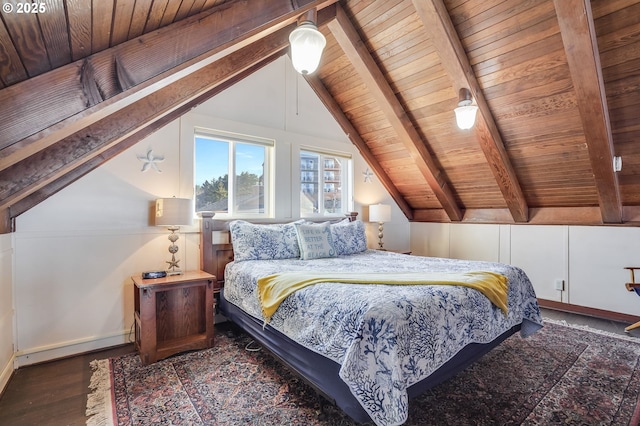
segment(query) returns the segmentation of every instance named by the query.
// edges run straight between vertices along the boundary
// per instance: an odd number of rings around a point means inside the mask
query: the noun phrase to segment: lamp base
[[[378,246],[379,246],[378,250],[385,250],[383,247],[383,222],[379,222],[378,232],[379,230],[378,237]]]
[[[175,259],[175,252],[177,252],[177,246],[173,245],[174,246],[170,246],[170,252],[172,253],[172,257],[171,261],[167,261],[166,263],[168,263],[168,267],[166,271],[167,275],[167,276],[176,275],[180,275],[183,273],[178,265],[180,260]],[[175,250],[172,251],[172,247],[175,247]]]

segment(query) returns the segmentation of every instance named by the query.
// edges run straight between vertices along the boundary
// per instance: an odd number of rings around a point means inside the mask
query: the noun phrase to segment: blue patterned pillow
[[[332,234],[328,223],[318,224],[307,224],[295,223],[300,251],[300,259],[305,260],[321,258],[334,257],[337,255],[333,243]]]
[[[264,260],[294,258],[300,258],[300,250],[298,244],[295,222],[284,224],[254,224],[241,220],[235,220],[229,224],[234,254],[234,261],[257,260]]]
[[[350,222],[347,218],[339,223],[333,224],[330,227],[335,247],[338,255],[348,255],[362,252],[367,250],[367,243],[364,225],[362,221],[356,221]]]

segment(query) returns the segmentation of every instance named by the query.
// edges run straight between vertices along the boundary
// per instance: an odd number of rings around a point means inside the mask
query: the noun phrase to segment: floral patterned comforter
[[[508,309],[507,316],[478,291],[466,287],[445,285],[405,286],[323,283],[306,287],[285,299],[273,316],[269,324],[298,343],[341,364],[340,376],[377,425],[400,425],[406,421],[408,409],[407,388],[428,376],[469,343],[488,343],[513,326],[522,323],[521,335],[526,337],[541,328],[542,322],[534,290],[527,276],[521,269],[506,264],[413,256],[373,250],[334,258],[308,260],[288,259],[233,262],[226,267],[224,297],[256,318],[262,319],[256,281],[259,277],[285,271],[299,270],[310,271],[391,272],[448,271],[452,272],[491,271],[505,275],[509,280]]]

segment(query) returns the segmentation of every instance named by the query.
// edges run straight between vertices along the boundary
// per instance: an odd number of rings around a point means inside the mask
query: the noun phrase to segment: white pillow
[[[337,255],[333,242],[332,234],[328,223],[318,224],[305,224],[295,223],[300,253],[300,259],[304,260],[333,257]]]

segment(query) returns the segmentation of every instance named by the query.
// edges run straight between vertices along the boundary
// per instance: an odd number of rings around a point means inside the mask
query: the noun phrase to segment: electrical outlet
[[[556,279],[554,285],[555,283],[555,290],[562,291],[564,291],[564,280],[560,279]]]

